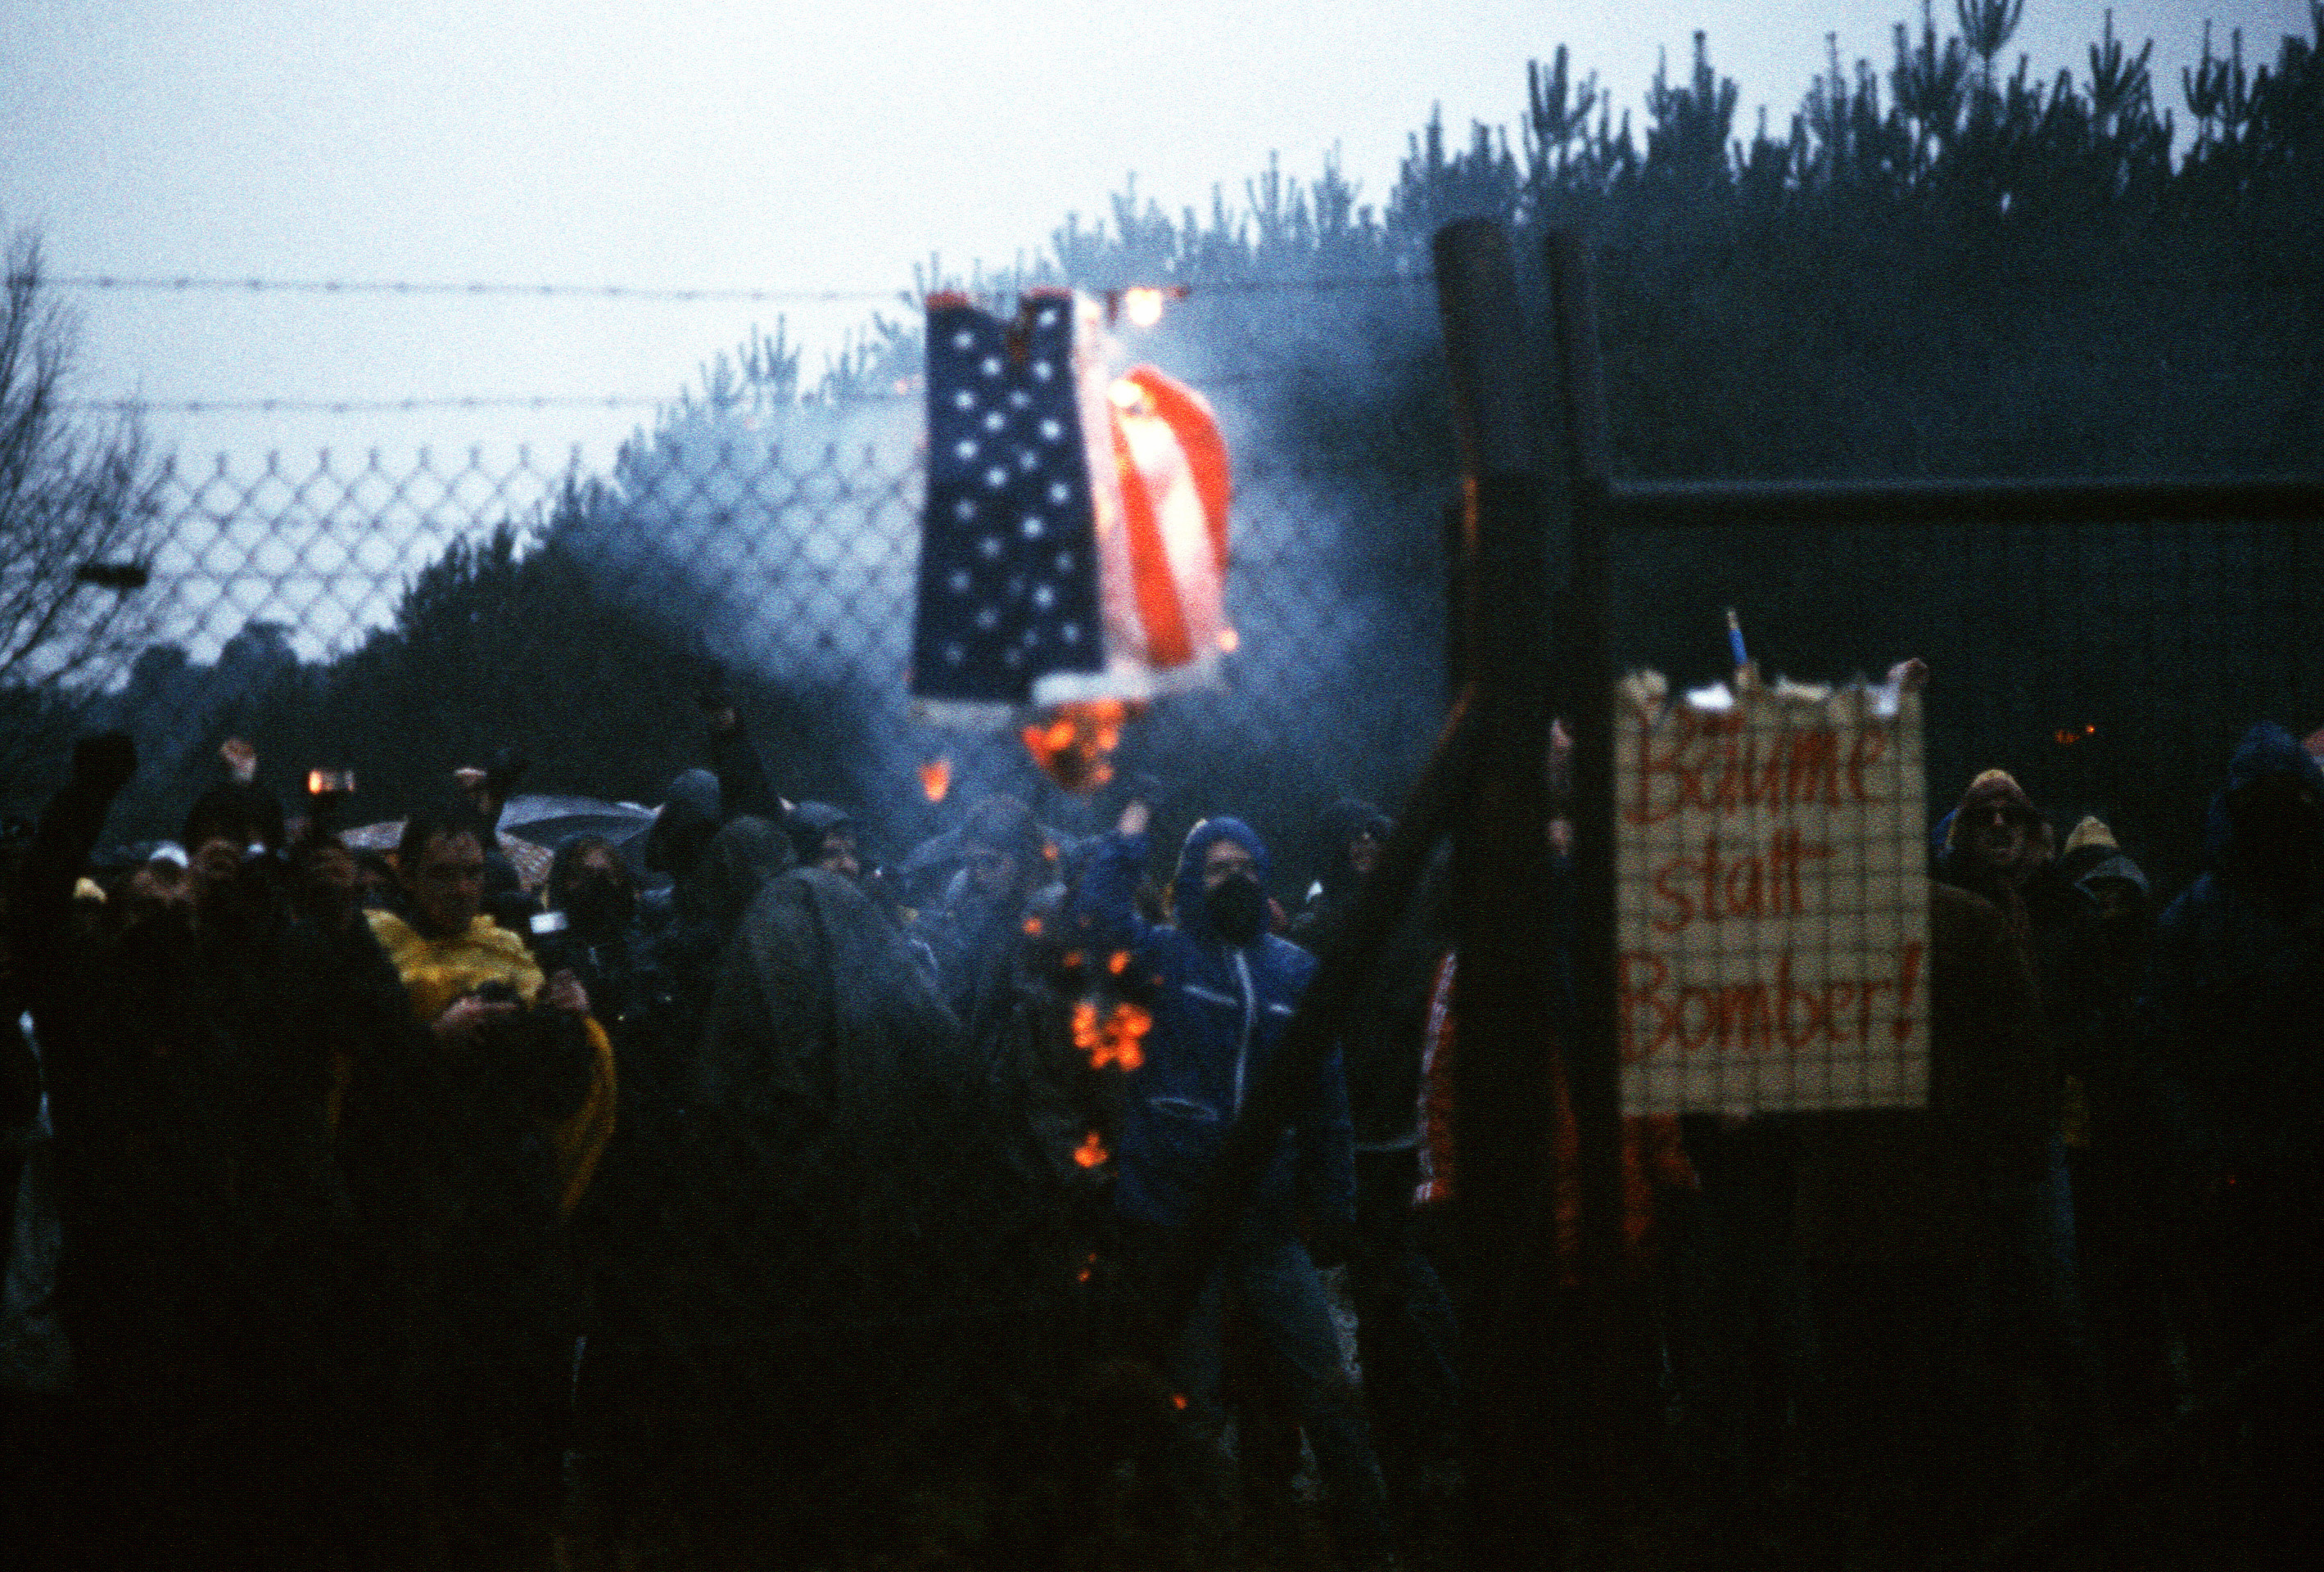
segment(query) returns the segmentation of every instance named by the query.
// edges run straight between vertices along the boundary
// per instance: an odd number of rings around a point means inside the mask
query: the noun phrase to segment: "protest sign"
[[[1661,679],[1647,675],[1625,682],[1617,707],[1618,997],[1625,1112],[1765,1111],[1923,1106],[1926,1097],[1929,1019],[1927,850],[1919,694],[1867,687],[1716,690],[1666,703]]]

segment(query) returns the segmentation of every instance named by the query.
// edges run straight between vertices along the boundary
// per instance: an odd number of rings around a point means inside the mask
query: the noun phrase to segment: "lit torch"
[[[1103,1146],[1096,1131],[1093,1130],[1087,1134],[1083,1143],[1074,1151],[1074,1163],[1085,1169],[1093,1169],[1108,1161],[1109,1154]]]
[[[941,756],[920,764],[918,772],[921,788],[927,801],[932,804],[941,804],[948,794],[952,781],[952,765],[948,758]]]

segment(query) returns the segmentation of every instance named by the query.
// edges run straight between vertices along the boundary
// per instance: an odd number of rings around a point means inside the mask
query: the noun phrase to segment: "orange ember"
[[[1101,1142],[1097,1132],[1093,1130],[1088,1133],[1084,1140],[1074,1151],[1074,1160],[1078,1165],[1086,1169],[1097,1167],[1107,1161],[1109,1155]]]
[[[1097,1050],[1093,1056],[1093,1067],[1101,1068],[1110,1062],[1117,1064],[1125,1071],[1135,1071],[1142,1064],[1142,1039],[1151,1028],[1151,1016],[1146,1010],[1126,1002],[1118,1004],[1104,1023]]]
[[[1023,921],[1022,928],[1025,934],[1028,936],[1038,936],[1043,931],[1043,923],[1039,917],[1028,917]]]
[[[1143,703],[1108,699],[1055,705],[1046,722],[1024,727],[1021,740],[1037,764],[1063,789],[1079,795],[1093,793],[1113,777],[1111,755],[1120,743],[1123,723],[1144,713]]]
[[[1128,1002],[1118,1003],[1101,1021],[1096,1003],[1086,999],[1075,1002],[1072,1014],[1072,1032],[1075,1048],[1088,1054],[1093,1070],[1117,1064],[1124,1072],[1138,1070],[1143,1063],[1142,1038],[1151,1030],[1152,1017],[1147,1010]]]
[[[952,781],[952,766],[948,758],[940,757],[920,764],[918,772],[922,790],[927,801],[934,804],[943,802],[949,791]]]
[[[1188,1400],[1183,1393],[1173,1393],[1172,1400],[1174,1409],[1183,1411],[1188,1407]]]
[[[1107,966],[1110,972],[1118,976],[1124,971],[1130,959],[1130,953],[1125,951],[1117,951],[1109,957]]]

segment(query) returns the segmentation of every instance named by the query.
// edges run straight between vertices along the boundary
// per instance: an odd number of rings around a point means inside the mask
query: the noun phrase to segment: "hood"
[[[1996,803],[2005,804],[2027,822],[2029,832],[2038,842],[2052,843],[2049,825],[2023,788],[2006,770],[1990,768],[1975,777],[1950,814],[1946,816],[1943,850],[1953,851],[1959,843],[1959,825],[1961,815],[1973,808],[1987,807]]]
[[[1258,865],[1257,873],[1263,893],[1269,884],[1270,860],[1265,843],[1248,824],[1235,818],[1221,815],[1199,821],[1189,832],[1183,845],[1173,885],[1173,914],[1180,930],[1206,942],[1213,938],[1208,921],[1201,870],[1210,847],[1221,841],[1232,841],[1248,851]]]
[[[1945,820],[1944,840],[1934,867],[1939,878],[1992,897],[1998,883],[2018,884],[2051,862],[2055,845],[2053,831],[2019,784],[2005,770],[1992,768],[1978,774],[1966,788],[1953,813]],[[1995,806],[2002,806],[2025,825],[2025,841],[2020,862],[2011,870],[1997,870],[1987,867],[1962,832],[1964,822],[1978,823]]]
[[[707,922],[723,930],[738,920],[766,882],[795,866],[791,842],[779,828],[766,819],[748,814],[737,816],[716,832],[698,859],[695,876],[681,891],[678,899],[686,918]]]
[[[2261,722],[2247,731],[2230,759],[2226,787],[2213,797],[2207,814],[2205,849],[2209,867],[2224,871],[2231,869],[2238,859],[2235,828],[2227,805],[2231,795],[2272,777],[2286,778],[2306,786],[2324,801],[2324,770],[2286,728],[2271,722]]]
[[[1358,881],[1347,858],[1347,845],[1360,832],[1369,828],[1383,844],[1393,830],[1394,819],[1375,806],[1360,799],[1343,798],[1328,806],[1317,819],[1323,869],[1320,880],[1326,895],[1336,900],[1353,892]]]
[[[833,804],[817,801],[802,801],[792,807],[785,822],[798,864],[812,866],[819,859],[824,837],[834,830],[856,831],[855,816]]]
[[[647,834],[646,866],[656,871],[683,874],[723,819],[721,791],[718,778],[706,769],[694,768],[682,772],[672,782],[665,800]]]

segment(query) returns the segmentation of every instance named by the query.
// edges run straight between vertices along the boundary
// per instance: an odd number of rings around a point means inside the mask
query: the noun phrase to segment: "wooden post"
[[[1616,821],[1609,444],[1593,289],[1587,249],[1577,234],[1559,230],[1546,245],[1572,533],[1570,576],[1558,610],[1558,695],[1573,736],[1572,885],[1573,928],[1570,952],[1574,1007],[1561,1049],[1576,1131],[1581,1200],[1582,1343],[1591,1374],[1583,1429],[1602,1505],[1615,1507],[1621,1461],[1613,1452],[1624,1430],[1615,1411],[1625,1400],[1622,1370],[1641,1367],[1633,1356],[1646,1314],[1626,1288],[1618,1033]]]
[[[1552,1465],[1562,1387],[1553,1314],[1558,1282],[1553,1221],[1544,1202],[1554,1179],[1553,1101],[1545,1053],[1555,1012],[1546,768],[1549,725],[1551,543],[1567,507],[1563,467],[1549,464],[1541,380],[1519,303],[1508,238],[1499,224],[1475,220],[1440,230],[1434,250],[1462,473],[1461,652],[1476,731],[1476,783],[1455,830],[1456,933],[1455,1201],[1474,1308],[1464,1331],[1471,1566],[1485,1567],[1554,1565],[1557,1492],[1572,1474]]]

